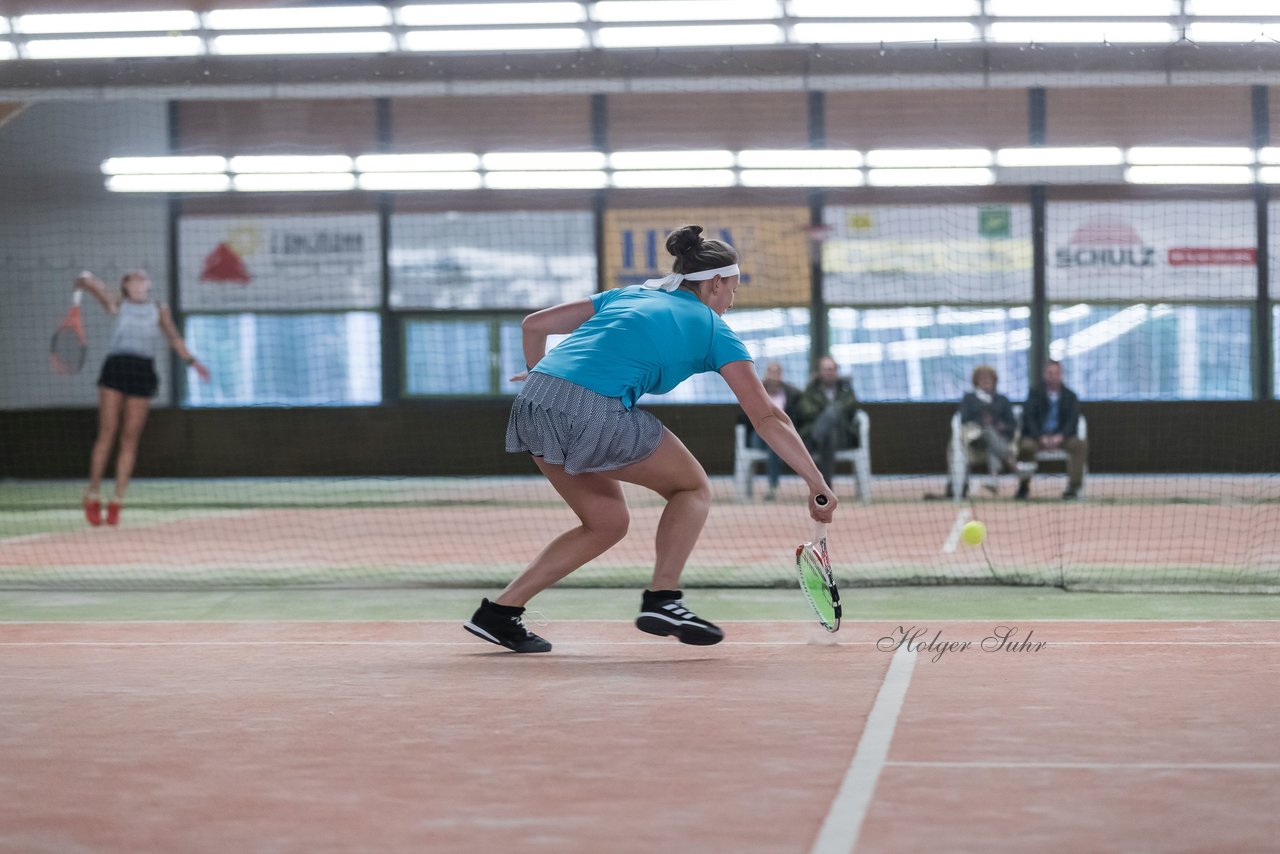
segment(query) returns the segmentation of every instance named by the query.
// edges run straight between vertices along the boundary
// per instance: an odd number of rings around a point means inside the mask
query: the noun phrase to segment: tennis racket
[[[796,550],[796,563],[800,586],[808,599],[822,626],[829,632],[836,632],[839,628],[842,612],[837,585],[831,569],[827,548],[826,525],[818,521],[815,527],[813,541],[801,544]],[[815,500],[821,506],[827,503],[826,496],[819,495]]]
[[[83,292],[77,289],[73,294],[72,306],[52,337],[50,348],[50,364],[53,372],[62,375],[70,375],[78,373],[84,365],[87,352],[87,339],[82,325],[80,307]]]

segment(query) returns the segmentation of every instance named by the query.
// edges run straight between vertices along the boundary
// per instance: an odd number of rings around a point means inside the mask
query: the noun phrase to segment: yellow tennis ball
[[[984,523],[979,521],[970,521],[964,525],[961,531],[961,539],[966,543],[972,545],[978,545],[984,541],[986,534],[986,527]]]

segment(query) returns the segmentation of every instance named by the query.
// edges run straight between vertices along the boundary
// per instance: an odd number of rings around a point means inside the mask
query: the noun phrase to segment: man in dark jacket
[[[1068,456],[1068,486],[1063,495],[1064,499],[1076,499],[1081,489],[1088,451],[1087,442],[1077,436],[1080,411],[1078,396],[1063,384],[1063,371],[1060,361],[1050,360],[1045,366],[1042,385],[1031,392],[1024,407],[1022,431],[1018,457],[1020,461],[1031,462],[1037,453],[1044,450],[1064,450]],[[1020,485],[1016,498],[1023,499],[1028,498],[1030,474],[1020,474]]]
[[[831,356],[824,356],[819,360],[817,373],[796,402],[795,426],[813,455],[814,459],[827,482],[831,483],[834,475],[835,455],[838,450],[858,447],[859,438],[854,417],[859,404],[849,380],[838,375],[838,365]]]

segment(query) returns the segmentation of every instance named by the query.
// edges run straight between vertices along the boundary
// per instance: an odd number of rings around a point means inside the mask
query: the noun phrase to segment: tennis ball
[[[964,525],[961,531],[961,538],[966,544],[973,545],[981,544],[984,540],[986,535],[986,527],[984,523],[979,521],[970,521]]]

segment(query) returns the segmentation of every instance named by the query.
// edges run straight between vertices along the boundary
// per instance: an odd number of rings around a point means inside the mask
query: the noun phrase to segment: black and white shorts
[[[158,389],[159,381],[153,359],[133,355],[116,353],[108,356],[103,364],[98,381],[99,386],[115,390],[128,396],[148,398],[154,397]]]
[[[605,397],[569,381],[533,371],[513,404],[506,431],[506,451],[511,452],[528,452],[552,464],[563,465],[568,474],[615,470],[646,459],[657,449],[663,434],[663,425],[654,415],[638,408],[626,409],[619,398]]]

